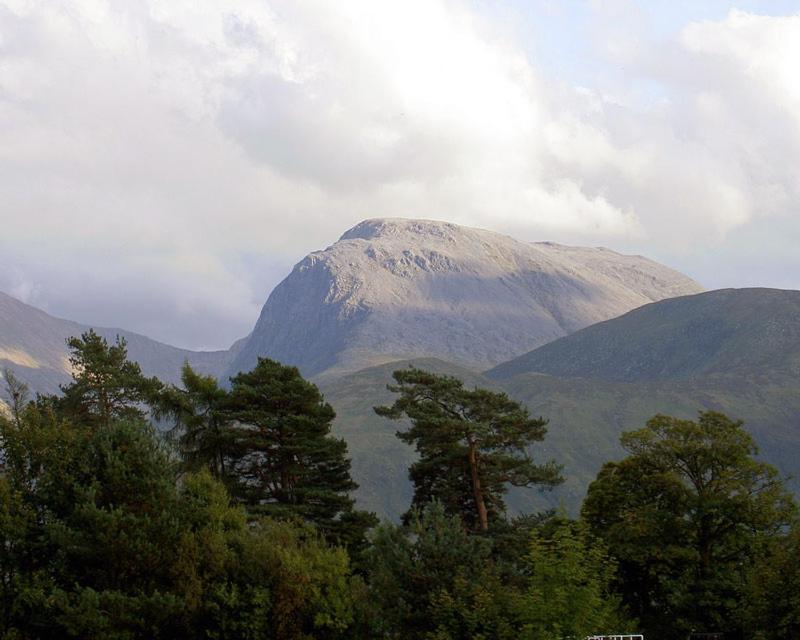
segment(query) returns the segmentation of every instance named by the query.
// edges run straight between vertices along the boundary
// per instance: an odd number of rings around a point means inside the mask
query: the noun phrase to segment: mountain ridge
[[[432,220],[378,218],[365,220],[345,232],[335,244],[307,255],[271,293],[249,338],[227,373],[252,368],[258,356],[267,356],[299,367],[305,375],[339,374],[390,361],[430,356],[481,370],[585,326],[663,297],[701,291],[702,287],[684,275],[645,258],[621,255],[604,248],[570,247],[553,243],[526,243],[498,233]]]
[[[35,392],[46,393],[58,393],[60,384],[68,382],[70,378],[69,352],[66,341],[69,337],[79,336],[93,327],[69,320],[58,318],[0,291],[0,368],[8,367]],[[97,333],[112,342],[118,335],[126,340],[130,359],[138,362],[146,375],[158,377],[166,382],[179,383],[182,364],[188,360],[199,372],[219,376],[228,365],[243,342],[238,341],[228,350],[198,352],[177,348],[136,333],[122,329],[102,327],[94,327]]]
[[[487,371],[487,376],[500,380],[531,371],[561,377],[597,378],[608,381],[629,382],[684,379],[760,371],[773,371],[780,368],[800,376],[800,353],[790,348],[791,344],[800,344],[800,291],[763,288],[720,289],[718,290],[668,299],[645,305],[613,319],[593,325],[545,345]]]

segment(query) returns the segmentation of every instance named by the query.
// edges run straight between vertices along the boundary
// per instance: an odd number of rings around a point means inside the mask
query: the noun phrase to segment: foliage
[[[72,354],[69,360],[73,373],[73,383],[62,387],[63,397],[59,404],[75,423],[91,425],[107,424],[114,419],[128,419],[143,418],[142,405],[152,398],[162,385],[156,378],[145,378],[138,364],[127,359],[127,348],[125,339],[118,336],[114,345],[109,345],[106,339],[90,330],[82,334],[80,338],[72,337],[67,342]]]
[[[420,459],[412,464],[409,473],[414,486],[413,506],[420,507],[434,499],[440,501],[449,513],[459,515],[466,526],[482,531],[488,531],[490,520],[496,520],[505,514],[504,494],[509,486],[555,485],[562,480],[556,463],[535,464],[526,449],[529,445],[544,438],[546,431],[546,420],[532,419],[524,408],[504,394],[482,389],[466,390],[461,381],[455,378],[411,368],[393,372],[397,385],[390,385],[389,390],[400,394],[392,406],[375,407],[375,411],[382,416],[397,420],[406,415],[411,421],[411,428],[396,435],[403,441],[416,446]]]
[[[230,395],[219,384],[215,377],[196,373],[187,361],[182,368],[182,388],[167,384],[152,400],[154,413],[157,418],[170,417],[174,420],[173,434],[176,438],[185,469],[189,471],[196,471],[206,468],[214,477],[224,481],[229,480],[227,465],[232,433],[230,428],[232,420],[227,408]]]
[[[357,486],[351,479],[346,443],[331,436],[331,423],[335,415],[314,385],[303,379],[298,370],[267,359],[260,359],[255,369],[234,377],[231,390],[223,389],[213,377],[197,374],[187,363],[183,369],[183,388],[168,386],[157,396],[154,406],[157,417],[171,416],[185,470],[193,471],[205,468],[226,485],[236,501],[245,506],[251,517],[267,516],[314,523],[329,541],[345,544],[352,553],[358,554],[366,544],[365,532],[377,522],[372,514],[356,510],[350,494]]]
[[[631,626],[621,613],[620,599],[612,590],[616,567],[604,544],[590,534],[586,525],[560,518],[540,522],[526,533],[528,552],[525,556],[524,581],[508,580],[501,565],[494,561],[493,539],[465,531],[458,516],[448,516],[441,504],[433,502],[422,512],[414,510],[408,527],[385,525],[377,530],[370,556],[369,586],[380,615],[375,628],[379,637],[416,637],[434,640],[526,638],[532,640],[582,638],[591,633],[618,632]]]
[[[18,427],[11,420],[0,418],[6,468],[0,479],[0,633],[42,638],[193,638],[201,636],[224,638],[289,638],[336,637],[350,626],[354,618],[348,557],[343,550],[329,548],[312,528],[260,519],[249,526],[242,511],[231,505],[225,488],[206,473],[185,476],[179,489],[175,481],[174,465],[154,434],[141,422],[116,422],[94,430],[79,429],[29,404]]]
[[[176,630],[173,622],[180,610],[180,598],[168,592],[170,559],[177,542],[175,487],[168,458],[141,423],[114,422],[97,431],[78,428],[35,405],[28,405],[19,423],[0,419],[6,464],[3,480],[3,549],[4,585],[14,585],[2,595],[5,632],[13,629],[39,637],[99,637],[108,633],[109,616],[114,617],[118,637],[167,637]]]
[[[777,640],[800,637],[800,523],[796,520],[788,533],[768,541],[763,553],[758,558],[748,573],[744,602],[744,626],[749,635],[757,640]]]
[[[368,558],[370,591],[381,615],[376,625],[379,634],[390,638],[411,637],[451,638],[472,637],[513,637],[505,620],[502,589],[491,558],[491,541],[484,537],[472,535],[465,531],[458,516],[448,516],[442,504],[433,502],[422,511],[412,510],[408,527],[383,525],[377,529]]]
[[[424,636],[429,640],[515,640],[521,637],[519,627],[515,619],[513,591],[504,584],[500,575],[496,571],[486,570],[479,580],[471,580],[460,574],[456,574],[450,589],[437,592],[432,596],[429,610],[430,620],[436,628]]]
[[[793,505],[774,468],[755,459],[756,447],[740,423],[714,412],[704,412],[696,422],[657,415],[643,429],[622,434],[622,446],[631,454],[621,462],[606,464],[590,486],[582,513],[594,533],[604,538],[620,565],[620,588],[625,603],[641,620],[646,632],[666,638],[679,637],[691,631],[737,631],[740,605],[744,587],[744,569],[752,562],[763,540],[776,536],[792,515]]]
[[[253,371],[240,374],[233,378],[228,407],[231,423],[229,476],[232,495],[252,513],[284,518],[299,517],[316,525],[327,538],[357,550],[365,545],[365,532],[376,523],[374,516],[354,509],[354,501],[350,494],[357,486],[350,476],[350,462],[345,441],[331,436],[331,423],[336,415],[314,384],[303,379],[298,369],[261,357]]]
[[[165,442],[143,418],[139,404],[160,390],[125,360],[124,342],[111,347],[88,333],[74,349],[82,364],[75,371],[73,384],[65,388],[66,399],[43,397],[26,404],[23,389],[11,375],[8,380],[13,409],[9,417],[0,417],[0,624],[0,637],[11,638],[339,638],[346,634],[355,621],[355,595],[364,591],[351,575],[346,551],[329,547],[312,526],[259,518],[248,521],[240,507],[232,505],[227,490],[205,470],[182,475]]]
[[[582,638],[591,635],[619,633],[629,627],[620,613],[621,604],[618,596],[613,594],[612,585],[616,572],[616,563],[609,555],[605,545],[590,534],[584,523],[558,519],[532,534],[527,560],[529,573],[528,587],[517,600],[516,613],[521,624],[520,638],[527,640],[552,640]]]

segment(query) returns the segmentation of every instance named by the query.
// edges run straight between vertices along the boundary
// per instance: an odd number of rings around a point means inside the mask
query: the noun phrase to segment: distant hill
[[[0,292],[0,369],[10,367],[34,392],[57,393],[59,385],[70,380],[70,368],[66,341],[69,337],[78,336],[88,330],[88,326],[55,317]],[[187,359],[198,371],[218,376],[228,367],[238,348],[239,342],[230,351],[198,352],[179,349],[122,329],[106,328],[95,328],[96,332],[112,342],[118,335],[126,339],[130,358],[140,363],[145,374],[159,377],[162,381],[179,382],[181,366]]]
[[[542,415],[550,420],[547,438],[533,449],[540,460],[552,458],[565,465],[566,483],[550,492],[513,490],[508,501],[513,510],[530,511],[562,504],[575,513],[589,484],[605,461],[620,458],[619,433],[641,427],[657,412],[693,419],[699,410],[714,409],[743,420],[760,447],[762,458],[778,466],[796,491],[800,488],[800,359],[800,292],[762,289],[716,291],[659,302],[575,333],[492,370],[489,378],[441,361],[415,361],[416,365],[463,378],[467,384],[505,390],[510,396],[524,403],[534,415]],[[412,450],[393,436],[399,425],[375,416],[371,406],[392,401],[385,387],[394,369],[408,364],[402,361],[371,368],[322,385],[327,397],[339,414],[335,428],[349,442],[355,477],[362,485],[358,499],[384,516],[397,517],[409,504],[410,488],[405,470],[412,459]]]
[[[665,300],[644,306],[612,320],[596,324],[546,345],[494,368],[486,373],[491,378],[506,379],[526,372],[537,372],[562,377],[578,377],[630,383],[649,381],[680,380],[699,377],[758,374],[800,376],[800,291],[752,288],[720,290]]]
[[[228,374],[252,368],[260,355],[298,366],[307,377],[328,372],[336,375],[391,361],[422,357],[434,357],[476,370],[485,369],[586,326],[656,300],[702,291],[701,287],[686,276],[640,256],[625,256],[603,248],[568,247],[549,243],[525,243],[497,233],[437,221],[400,219],[377,219],[364,221],[342,235],[338,242],[303,259],[270,295],[252,334],[231,365]]]
[[[619,444],[619,435],[624,431],[643,427],[649,417],[661,413],[694,420],[700,410],[715,410],[744,421],[746,428],[754,437],[760,449],[761,458],[777,466],[795,492],[800,491],[800,383],[796,377],[714,377],[634,384],[577,378],[559,378],[534,374],[524,374],[494,383],[501,385],[511,396],[521,401],[535,414],[547,416],[551,422],[543,451],[565,465],[566,484],[540,498],[528,495],[525,502],[537,506],[542,502],[555,506],[561,502],[573,511],[578,509],[588,485],[604,462],[622,457],[624,453]]]
[[[762,458],[778,467],[796,492],[800,488],[800,384],[792,380],[710,379],[638,384],[607,382],[579,378],[569,379],[536,374],[524,374],[507,380],[492,380],[443,361],[417,360],[414,365],[459,377],[469,384],[504,391],[527,406],[533,415],[549,418],[548,435],[533,450],[538,460],[553,459],[565,466],[565,483],[551,491],[512,489],[508,502],[511,510],[527,512],[563,505],[573,513],[577,512],[588,485],[604,462],[622,457],[624,453],[619,445],[619,435],[624,431],[642,427],[649,418],[660,412],[692,420],[700,410],[713,409],[743,420],[760,447]],[[394,369],[408,366],[408,360],[370,368],[332,380],[323,381],[320,386],[337,413],[334,431],[348,442],[354,477],[361,486],[356,495],[360,504],[386,518],[397,518],[410,505],[411,489],[406,470],[414,457],[413,449],[395,437],[395,432],[404,426],[374,415],[372,406],[391,402],[393,395],[384,389]]]

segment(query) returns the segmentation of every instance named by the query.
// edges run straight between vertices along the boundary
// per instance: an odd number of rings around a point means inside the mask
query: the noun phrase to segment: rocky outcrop
[[[438,358],[477,370],[485,369],[596,322],[606,320],[653,301],[703,291],[699,284],[678,272],[640,256],[621,255],[607,249],[563,246],[551,243],[525,243],[497,233],[435,221],[400,219],[375,219],[362,222],[345,233],[334,245],[306,256],[269,296],[254,330],[230,366],[228,375],[251,368],[261,355],[296,365],[308,376],[353,371],[385,362],[421,357]]]

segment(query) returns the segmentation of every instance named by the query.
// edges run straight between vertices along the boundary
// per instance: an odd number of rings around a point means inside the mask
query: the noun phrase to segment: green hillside
[[[588,484],[604,462],[622,456],[618,443],[620,432],[640,427],[657,412],[693,419],[701,409],[714,409],[743,420],[761,448],[762,458],[776,465],[786,476],[800,477],[800,384],[796,378],[745,378],[711,377],[701,380],[630,384],[581,379],[563,379],[537,374],[525,374],[500,382],[488,379],[439,360],[414,360],[413,365],[442,373],[454,374],[470,384],[504,390],[527,406],[532,414],[544,416],[550,420],[547,438],[534,450],[539,460],[552,458],[564,465],[565,484],[551,491],[511,490],[508,503],[516,511],[532,511],[562,504],[573,513],[579,507]],[[361,486],[357,494],[361,506],[373,510],[382,517],[397,518],[410,505],[411,489],[406,473],[413,456],[413,450],[393,435],[403,425],[385,420],[373,414],[372,406],[391,402],[393,396],[385,388],[394,369],[408,366],[409,360],[367,369],[322,386],[325,395],[337,411],[336,432],[347,440],[353,462],[353,475]],[[793,480],[792,487],[800,490],[800,484]]]
[[[373,410],[373,406],[393,403],[394,395],[385,388],[392,380],[392,372],[397,369],[414,366],[438,373],[453,375],[472,385],[492,386],[496,384],[462,367],[435,358],[400,361],[368,368],[337,379],[320,379],[317,383],[338,414],[333,430],[348,442],[353,476],[360,486],[356,494],[361,506],[376,512],[380,517],[394,519],[407,510],[411,501],[412,491],[407,476],[407,470],[414,457],[413,449],[401,442],[394,434],[405,427],[402,422],[393,422],[377,416]]]
[[[693,419],[699,410],[708,409],[720,411],[734,418],[743,420],[760,447],[762,458],[778,467],[785,476],[800,477],[800,386],[798,379],[778,378],[773,379],[713,377],[692,381],[668,381],[636,385],[581,379],[561,379],[535,374],[524,374],[502,382],[503,386],[511,396],[525,403],[532,412],[550,418],[550,429],[544,444],[548,454],[565,465],[566,483],[544,498],[550,501],[561,500],[571,510],[577,509],[588,485],[604,462],[623,456],[618,437],[624,431],[642,427],[647,419],[658,413]],[[527,509],[538,505],[537,500],[515,500],[515,506]],[[800,490],[800,484],[793,480],[792,487]]]
[[[617,318],[596,324],[553,342],[496,367],[487,373],[490,378],[505,379],[524,373],[537,372],[562,377],[578,377],[623,382],[676,380],[717,375],[779,374],[797,377],[800,373],[800,291],[769,289],[725,289],[665,300],[644,306]]]
[[[604,461],[620,457],[619,433],[640,427],[657,412],[693,419],[701,409],[714,409],[744,421],[760,446],[763,458],[794,479],[800,476],[800,292],[757,289],[720,291],[656,303],[564,338],[490,372],[492,379],[439,360],[415,360],[413,365],[462,378],[467,384],[505,390],[536,414],[550,419],[548,436],[534,451],[540,460],[552,458],[564,465],[565,484],[552,491],[512,490],[508,503],[513,510],[531,511],[561,504],[576,512],[589,484]],[[392,401],[386,386],[394,369],[409,365],[408,361],[370,368],[320,385],[338,413],[336,429],[349,443],[355,479],[362,485],[357,497],[363,506],[394,519],[408,507],[412,491],[405,473],[414,453],[393,435],[401,426],[377,417],[371,407]],[[528,370],[509,375],[534,361],[551,372],[566,371],[564,376],[547,375]],[[792,479],[796,491],[800,484]]]

